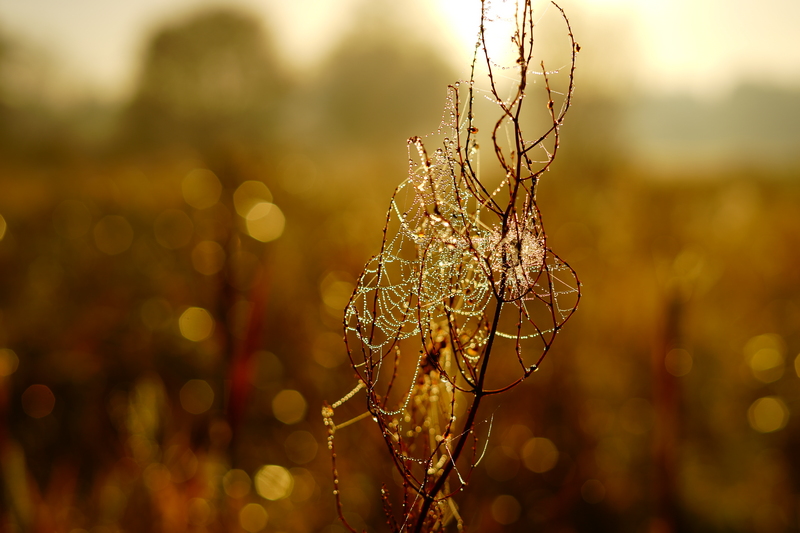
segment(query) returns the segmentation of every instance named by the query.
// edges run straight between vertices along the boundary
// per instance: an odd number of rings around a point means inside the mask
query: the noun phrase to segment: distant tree
[[[0,152],[5,160],[30,158],[40,163],[50,162],[69,154],[74,136],[68,134],[63,112],[59,109],[58,98],[61,88],[58,84],[54,66],[47,54],[25,42],[0,32]]]
[[[429,131],[439,126],[435,117],[441,116],[448,84],[456,81],[457,77],[453,70],[429,43],[422,41],[413,42],[406,31],[397,24],[397,16],[386,3],[368,2],[356,17],[352,30],[333,52],[321,69],[316,86],[324,131],[336,131],[338,139],[346,138],[357,143],[396,142],[397,137],[406,138],[422,131]]]
[[[284,78],[261,27],[252,16],[234,11],[220,9],[202,13],[181,24],[165,28],[155,35],[145,53],[136,91],[125,118],[128,140],[144,146],[177,142],[203,147],[220,143],[250,143],[262,141],[269,137],[271,129],[279,120],[276,116],[280,109],[278,101],[284,91]]]

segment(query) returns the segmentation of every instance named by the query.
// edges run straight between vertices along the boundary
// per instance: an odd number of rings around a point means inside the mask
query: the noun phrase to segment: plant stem
[[[415,528],[413,533],[422,533],[424,524],[428,513],[437,495],[442,489],[462,452],[468,438],[474,430],[474,424],[481,401],[484,396],[484,383],[494,339],[497,331],[500,317],[504,302],[498,297],[492,325],[487,342],[487,346],[482,363],[474,393],[474,399],[470,408],[464,427],[464,432],[460,437],[451,456],[431,490],[423,495],[423,501]]]

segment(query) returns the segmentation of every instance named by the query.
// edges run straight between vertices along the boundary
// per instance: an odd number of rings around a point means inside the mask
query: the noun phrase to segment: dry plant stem
[[[452,452],[450,458],[431,490],[423,495],[423,501],[414,533],[421,533],[430,508],[436,499],[436,495],[441,492],[462,452],[465,445],[473,430],[475,421],[482,399],[485,395],[483,386],[488,366],[490,356],[502,309],[502,305],[498,304],[495,311],[490,335],[474,393],[474,397],[465,422],[465,428],[470,428],[461,434],[455,448]]]
[[[525,27],[533,34],[532,10],[527,9],[528,5],[523,8],[521,27],[523,32],[516,34],[515,41],[519,48],[520,77],[516,95],[512,102],[516,102],[516,109],[512,116],[511,109],[503,103],[499,96],[486,43],[485,26],[486,6],[483,0],[480,33],[492,92],[504,113],[502,117],[498,120],[492,133],[492,138],[497,159],[507,173],[514,172],[515,180],[508,180],[509,187],[513,187],[508,204],[502,218],[504,231],[508,229],[508,221],[515,209],[520,186],[522,185],[523,159],[527,161],[527,167],[531,169],[532,163],[527,157],[527,152],[544,141],[551,132],[555,135],[554,147],[545,166],[530,178],[534,182],[543,172],[547,170],[554,159],[559,144],[558,129],[571,102],[577,46],[568,20],[562,8],[554,3],[566,22],[572,46],[572,58],[567,96],[562,112],[556,118],[549,80],[543,62],[541,63],[548,99],[547,106],[550,112],[552,123],[552,127],[528,148],[523,148],[523,137],[520,128],[520,120],[522,109],[522,102],[527,84],[527,69],[532,57],[533,46],[526,47]],[[455,466],[472,431],[482,398],[488,394],[484,386],[487,371],[492,349],[504,303],[502,295],[505,291],[505,280],[501,280],[499,292],[495,293],[495,312],[480,371],[473,393],[474,397],[464,427],[468,429],[460,437],[449,461],[430,491],[423,495],[423,502],[414,532],[421,533],[425,523],[429,509],[449,478],[450,473]],[[497,138],[497,133],[506,118],[510,118],[514,126],[514,137],[516,157],[516,168],[512,172],[507,164]],[[517,381],[508,386],[493,392],[501,392],[514,386]],[[537,362],[537,366],[548,352],[546,348]],[[472,133],[472,127],[467,132]],[[554,333],[559,330],[556,326]]]
[[[328,428],[337,511],[342,523],[352,532],[356,532],[343,515],[333,438],[336,431],[369,416],[377,423],[393,465],[403,482],[399,520],[393,513],[389,491],[384,484],[380,493],[388,525],[393,532],[442,533],[454,519],[460,531],[463,525],[452,496],[465,487],[479,459],[476,427],[483,398],[513,389],[537,370],[559,331],[574,312],[580,299],[580,283],[573,269],[547,246],[547,238],[535,197],[539,177],[550,167],[558,150],[560,126],[571,103],[577,45],[563,10],[556,5],[565,21],[572,46],[567,92],[557,113],[549,74],[541,64],[550,126],[533,144],[525,141],[522,125],[533,53],[533,12],[530,0],[519,0],[512,37],[518,72],[512,98],[502,99],[498,85],[487,45],[487,2],[482,1],[479,44],[473,57],[464,117],[458,83],[450,87],[449,118],[441,128],[454,135],[455,142],[445,136],[441,147],[430,154],[419,137],[409,139],[409,177],[396,190],[387,213],[380,253],[367,263],[344,313],[344,338],[352,368],[360,384],[343,398],[322,410]],[[476,66],[485,64],[489,87],[485,94],[501,111],[489,134],[495,159],[502,170],[501,182],[491,191],[477,174],[478,149],[474,113]],[[334,410],[363,388],[368,412],[336,425],[333,420]],[[489,389],[489,367],[500,369],[506,345],[511,353],[508,361],[519,363],[519,374]],[[401,352],[421,346],[415,361],[401,363]],[[466,396],[466,412],[457,415],[457,395]],[[534,161],[531,154],[537,146],[545,156],[543,161]],[[499,133],[508,133],[508,142],[502,143]],[[470,440],[472,458],[466,456]]]

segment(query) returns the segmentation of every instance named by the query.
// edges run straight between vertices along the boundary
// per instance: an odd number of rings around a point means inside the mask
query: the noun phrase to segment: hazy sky
[[[564,0],[560,3],[571,16],[580,42],[591,49],[599,64],[620,62],[628,82],[652,90],[670,92],[685,90],[697,93],[716,94],[744,80],[757,78],[786,85],[800,85],[800,0]],[[261,16],[269,26],[280,51],[299,72],[310,68],[329,50],[348,23],[355,6],[362,0],[163,0],[0,0],[0,30],[24,39],[45,51],[62,71],[97,92],[109,95],[124,95],[135,77],[138,59],[153,28],[209,5],[240,5]],[[478,0],[391,0],[395,7],[407,11],[410,37],[417,31],[435,39],[458,65],[463,64],[475,39]],[[611,66],[609,76],[617,75]],[[390,0],[365,0],[384,3]]]

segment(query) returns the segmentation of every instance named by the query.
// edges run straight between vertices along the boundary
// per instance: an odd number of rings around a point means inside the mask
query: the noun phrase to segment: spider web
[[[504,179],[489,193],[473,170],[480,150],[474,140],[462,150],[463,139],[474,129],[466,119],[458,125],[457,97],[449,98],[450,120],[439,130],[452,133],[437,141],[438,146],[430,155],[420,137],[409,139],[409,177],[398,186],[390,202],[381,251],[366,265],[345,312],[345,330],[352,363],[368,386],[376,387],[382,380],[384,362],[393,360],[392,353],[408,339],[419,339],[424,346],[433,344],[434,330],[448,329],[456,356],[465,363],[458,366],[468,383],[488,338],[488,317],[495,305],[505,306],[495,335],[513,342],[524,376],[536,369],[557,331],[575,310],[579,283],[573,270],[547,247],[545,233],[534,201],[536,180],[531,180],[522,199],[507,213],[500,210],[510,180]],[[421,350],[415,368],[420,368],[431,349]],[[379,408],[378,413],[395,414],[400,411]],[[413,381],[401,390],[413,390]],[[459,86],[453,86],[453,94],[458,95]]]
[[[391,196],[380,252],[366,264],[344,313],[345,342],[352,367],[360,378],[355,389],[323,411],[334,468],[334,488],[342,520],[333,438],[335,431],[371,415],[388,446],[393,464],[403,481],[401,523],[395,520],[385,486],[382,494],[385,511],[393,531],[404,531],[409,522],[439,532],[450,519],[461,521],[452,498],[451,481],[461,489],[482,456],[477,432],[484,423],[476,418],[481,398],[511,389],[537,370],[562,326],[576,310],[581,288],[574,270],[549,247],[536,198],[537,182],[556,157],[561,123],[570,104],[577,47],[564,12],[556,5],[566,23],[572,47],[567,90],[557,113],[548,77],[555,72],[530,70],[533,45],[533,16],[530,1],[515,12],[512,42],[517,46],[517,78],[502,76],[512,80],[511,96],[502,100],[494,71],[513,72],[496,64],[489,57],[483,23],[489,20],[485,10],[469,83],[451,85],[443,123],[435,136],[409,139],[409,174]],[[521,115],[529,76],[542,76],[547,99],[545,133],[530,142],[524,137]],[[480,151],[475,117],[476,101],[487,101],[500,117],[481,135],[503,172],[495,176],[478,175]],[[338,425],[333,422],[334,410],[364,389],[368,412]],[[489,88],[481,90],[475,86],[478,52],[484,50]],[[541,150],[543,161],[532,160],[533,149]]]

